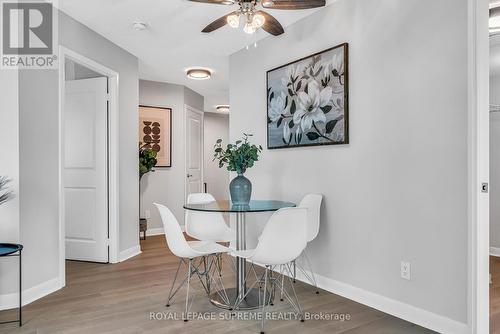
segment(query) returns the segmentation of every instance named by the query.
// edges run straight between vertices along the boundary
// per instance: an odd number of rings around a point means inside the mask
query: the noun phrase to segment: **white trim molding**
[[[151,236],[164,235],[164,229],[162,228],[151,228],[146,231],[146,236]]]
[[[466,334],[470,333],[468,325],[411,305],[359,288],[340,281],[334,280],[314,273],[318,287],[325,290],[389,314],[407,321],[443,334]],[[309,281],[303,273],[297,270],[296,279],[309,284]],[[305,271],[310,276],[310,271]]]
[[[496,247],[490,247],[490,254],[491,256],[500,257],[500,248]]]
[[[118,102],[119,86],[119,73],[108,68],[63,46],[59,46],[59,159],[59,255],[59,278],[63,286],[65,286],[65,243],[64,200],[63,191],[64,187],[63,170],[63,139],[64,141],[62,125],[64,118],[63,112],[65,79],[65,59],[70,59],[95,71],[107,77],[108,77],[109,96],[108,153],[108,202],[109,218],[108,222],[109,228],[109,263],[119,263],[119,169],[118,165],[119,159],[119,106]]]
[[[467,200],[468,240],[468,277],[467,306],[469,333],[474,334],[489,333],[489,197],[488,193],[481,192],[481,184],[489,181],[489,0],[467,0],[467,19],[467,53],[468,63],[467,67],[468,101],[468,131],[467,135],[468,155],[468,196]]]
[[[136,245],[138,246],[135,246],[120,252],[119,255],[119,262],[121,262],[125,261],[142,253],[140,246],[141,245]]]
[[[22,305],[24,306],[29,304],[54,292],[62,288],[59,278],[54,278],[54,279],[44,282],[36,286],[23,290],[22,299]],[[3,310],[17,308],[19,305],[19,293],[15,291],[15,293],[0,295],[0,310]]]

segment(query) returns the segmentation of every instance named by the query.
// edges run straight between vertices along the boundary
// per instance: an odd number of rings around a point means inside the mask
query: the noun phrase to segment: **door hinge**
[[[105,242],[107,247],[108,246],[110,245],[110,240],[108,237]]]
[[[106,101],[110,101],[111,97],[109,93],[107,93],[106,96]]]

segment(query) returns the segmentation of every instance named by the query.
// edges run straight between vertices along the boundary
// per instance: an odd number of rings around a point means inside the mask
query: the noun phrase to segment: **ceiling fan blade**
[[[500,7],[493,7],[495,8],[490,8],[489,11],[489,17],[492,18],[490,17],[495,17],[500,15]]]
[[[205,33],[209,33],[222,27],[227,24],[227,18],[228,16],[233,14],[237,14],[237,12],[232,12],[214,21],[205,27],[205,28],[201,31]]]
[[[262,14],[265,18],[265,22],[263,26],[262,25],[262,29],[271,34],[275,36],[276,36],[280,35],[284,33],[284,29],[282,25],[280,24],[276,18],[269,14],[263,11],[257,11],[256,13]]]
[[[236,1],[232,0],[189,0],[187,1],[195,2],[211,4],[229,5],[232,5],[236,3]]]
[[[322,7],[326,5],[326,0],[262,0],[261,3],[264,8],[272,9],[291,10],[295,10],[308,9],[313,8]]]

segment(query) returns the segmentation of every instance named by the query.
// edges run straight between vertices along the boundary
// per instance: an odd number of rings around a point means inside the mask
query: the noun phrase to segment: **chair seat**
[[[253,256],[254,252],[255,254],[255,249],[250,249],[246,250],[240,250],[232,251],[230,255],[243,258],[248,259]]]
[[[236,239],[235,238],[236,232],[233,230],[229,228],[228,229],[224,234],[220,236],[217,238],[221,240],[216,240],[216,242],[235,242]]]
[[[231,249],[216,243],[207,241],[188,241],[189,246],[196,252],[200,253],[200,257],[202,255],[207,255],[217,253],[226,253],[231,251]]]

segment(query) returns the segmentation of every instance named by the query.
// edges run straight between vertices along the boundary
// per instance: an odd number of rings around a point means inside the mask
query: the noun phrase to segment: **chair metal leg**
[[[261,334],[264,334],[265,318],[265,312],[266,300],[268,277],[268,272],[269,270],[267,266],[266,267],[264,277],[264,294],[262,303],[261,314]]]
[[[190,281],[192,269],[192,259],[189,260],[188,268],[187,283],[186,300],[185,305],[184,322],[187,322],[188,320],[189,301],[189,295]]]
[[[299,301],[293,284],[290,284],[294,297],[297,308],[301,318],[301,322],[305,322],[301,306]]]
[[[220,267],[222,258],[221,259],[221,254],[219,254],[214,256],[214,258],[210,263],[209,267],[212,268],[213,265],[214,269],[214,271],[213,275],[208,276],[210,280],[214,285],[215,290],[216,292],[223,301],[228,305],[230,304],[230,301],[225,288],[222,277],[222,267]],[[218,280],[215,279],[218,278]]]
[[[305,249],[304,249],[303,253],[307,264],[308,265],[310,274],[311,274],[312,282],[316,289],[316,294],[319,294],[318,286],[317,283],[309,258]]]
[[[183,259],[180,259],[179,262],[176,272],[175,277],[174,275],[174,280],[171,286],[168,297],[166,306],[169,307],[171,299],[173,298],[180,287],[184,283],[182,283],[176,291],[172,294],[173,289],[176,282],[181,265],[184,261]]]
[[[283,289],[284,283],[284,276],[283,265],[280,265],[280,273],[281,279],[280,296],[280,301],[284,301],[283,297],[283,293],[284,291],[283,292],[284,287]]]

